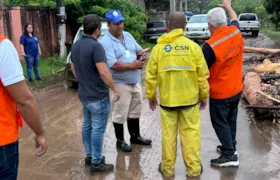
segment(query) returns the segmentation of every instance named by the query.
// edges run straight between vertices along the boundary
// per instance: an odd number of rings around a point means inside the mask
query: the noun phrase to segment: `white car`
[[[260,27],[260,23],[256,14],[252,13],[243,13],[239,15],[238,23],[239,21],[240,31],[243,32],[247,32],[245,33],[251,32],[252,34],[252,36],[258,36]]]
[[[189,38],[189,39],[196,40],[206,40],[210,38],[211,34],[208,27],[207,19],[207,15],[205,14],[201,14],[199,15],[195,15],[191,17],[187,24],[185,32],[185,36]]]
[[[65,74],[65,80],[66,84],[69,88],[73,88],[77,86],[77,81],[75,77],[72,72],[71,67],[71,52],[70,52],[67,57],[66,63]],[[107,23],[106,21],[102,21],[101,26],[101,37],[97,40],[100,41],[102,39],[104,35],[108,32],[108,28]],[[76,34],[74,39],[73,44],[76,42],[80,39],[84,33],[84,31],[83,27],[80,27]]]

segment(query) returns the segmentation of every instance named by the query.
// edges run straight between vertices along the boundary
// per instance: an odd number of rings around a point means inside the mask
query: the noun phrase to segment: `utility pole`
[[[172,13],[176,11],[176,0],[170,0],[170,12]]]
[[[66,18],[65,11],[64,0],[56,0],[57,4],[57,14],[58,32],[59,50],[59,56],[61,57],[65,57],[66,55],[66,45],[65,47],[66,39]]]

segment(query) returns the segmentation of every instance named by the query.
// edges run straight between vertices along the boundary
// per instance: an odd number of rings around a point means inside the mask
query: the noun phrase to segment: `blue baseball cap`
[[[124,18],[119,10],[112,10],[108,12],[107,12],[105,16],[107,21],[111,21],[115,24],[119,23],[119,22],[124,20]]]

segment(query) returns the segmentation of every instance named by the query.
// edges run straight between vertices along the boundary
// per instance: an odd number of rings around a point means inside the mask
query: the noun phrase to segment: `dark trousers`
[[[241,96],[242,92],[230,98],[226,99],[214,99],[210,98],[210,113],[212,124],[219,139],[222,145],[222,152],[226,155],[233,155],[236,150],[236,130],[237,122],[238,106]]]
[[[0,180],[15,180],[17,179],[18,171],[19,157],[18,146],[18,142],[16,142],[11,144],[3,146],[0,146]]]

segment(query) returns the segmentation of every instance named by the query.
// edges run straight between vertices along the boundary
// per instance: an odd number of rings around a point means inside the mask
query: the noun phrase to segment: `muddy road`
[[[85,168],[84,163],[84,152],[82,143],[81,130],[83,120],[81,106],[77,96],[77,90],[67,89],[63,83],[62,83],[34,92],[40,106],[41,116],[45,123],[49,140],[49,152],[44,156],[37,159],[34,155],[35,150],[33,139],[34,137],[30,129],[26,126],[22,129],[20,141],[20,155],[19,180],[89,180],[93,179],[98,180],[158,180],[163,179],[160,173],[157,171],[158,165],[161,160],[161,143],[160,114],[158,108],[155,112],[149,111],[147,102],[145,99],[141,120],[141,131],[142,135],[152,139],[153,143],[152,147],[133,146],[133,152],[129,153],[118,152],[115,147],[116,142],[113,127],[111,122],[108,123],[103,151],[107,162],[115,164],[115,171],[110,173],[94,176],[90,176],[89,168]],[[240,164],[239,168],[229,168],[221,169],[210,167],[210,159],[215,158],[219,156],[215,149],[219,142],[212,127],[209,115],[208,110],[202,111],[201,117],[202,125],[202,140],[201,155],[204,168],[204,172],[200,178],[188,178],[188,179],[203,180],[275,180],[280,179],[280,127],[269,121],[251,121],[250,117],[241,104],[238,117],[237,146],[239,152]],[[279,47],[279,45],[270,40],[261,34],[258,38],[253,38],[245,36],[246,45],[250,46],[265,47]],[[178,150],[175,177],[170,179],[183,180],[187,179],[179,143],[178,138]],[[129,137],[126,129],[126,141],[129,142]],[[245,58],[251,56],[246,54]]]

